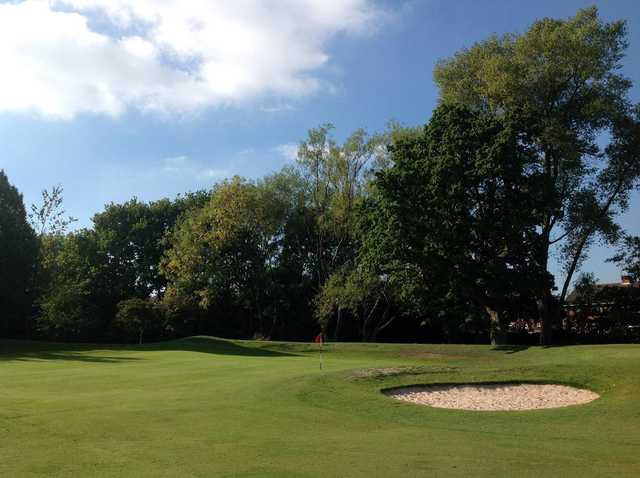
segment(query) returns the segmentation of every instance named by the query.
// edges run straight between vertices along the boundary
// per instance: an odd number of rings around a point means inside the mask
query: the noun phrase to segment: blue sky
[[[627,19],[630,44],[623,73],[640,84],[640,3],[636,0],[583,1],[577,0],[520,1],[472,0],[375,1],[361,0],[280,0],[265,8],[251,8],[248,1],[216,11],[216,2],[180,1],[180,16],[174,10],[156,11],[151,0],[29,0],[0,2],[0,58],[7,61],[0,84],[0,166],[23,193],[27,204],[37,201],[42,188],[63,184],[67,211],[78,218],[80,226],[90,225],[90,217],[108,202],[122,202],[134,196],[147,201],[209,186],[233,173],[255,178],[276,170],[288,163],[292,149],[310,128],[326,122],[334,123],[338,140],[361,126],[372,132],[381,131],[391,119],[406,125],[425,124],[438,98],[431,74],[436,61],[493,33],[522,32],[539,17],[570,17],[580,8],[596,4],[604,20]],[[606,281],[618,280],[620,270],[604,261],[611,251],[596,246],[583,269]],[[640,235],[640,194],[620,222],[630,231]],[[205,81],[190,81],[184,72],[197,72]],[[631,96],[640,102],[640,89],[636,85]]]

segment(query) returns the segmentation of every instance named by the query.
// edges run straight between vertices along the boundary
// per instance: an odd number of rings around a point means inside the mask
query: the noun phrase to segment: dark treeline
[[[595,9],[588,9],[567,20],[542,19],[523,34],[492,37],[437,64],[434,74],[441,100],[425,127],[407,128],[394,125],[378,136],[358,130],[341,143],[333,140],[331,124],[312,130],[300,145],[296,164],[257,181],[236,177],[215,185],[212,189],[154,202],[131,201],[110,205],[93,217],[93,227],[69,232],[73,219],[65,215],[59,186],[43,193],[42,202],[27,213],[20,194],[0,172],[0,333],[5,336],[69,341],[136,342],[196,334],[306,341],[321,330],[334,340],[373,340],[505,343],[536,330],[542,344],[551,344],[554,328],[561,338],[586,332],[576,324],[587,308],[566,312],[570,285],[593,243],[621,246],[614,260],[622,265],[636,283],[640,278],[640,239],[626,236],[614,219],[628,208],[629,194],[638,187],[640,175],[640,108],[627,97],[632,84],[619,71],[627,44],[625,22],[602,23]],[[615,310],[616,324],[634,325],[640,309],[633,287]],[[565,277],[558,284],[548,270],[554,256],[564,265]]]

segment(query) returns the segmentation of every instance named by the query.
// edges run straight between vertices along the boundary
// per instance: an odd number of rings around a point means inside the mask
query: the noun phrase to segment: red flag
[[[324,334],[320,333],[315,337],[315,343],[319,343],[322,344],[323,342],[323,335]]]

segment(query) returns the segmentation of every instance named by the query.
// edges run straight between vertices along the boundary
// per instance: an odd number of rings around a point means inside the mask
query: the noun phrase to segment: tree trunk
[[[595,224],[594,226],[587,228],[578,242],[570,265],[565,279],[559,300],[559,307],[562,309],[574,273],[583,254],[584,249],[589,239],[596,231]],[[602,208],[598,215],[598,219],[604,218],[608,214],[611,207],[618,196],[622,187],[623,181],[620,181]]]
[[[31,340],[31,319],[30,315],[27,315],[25,318],[25,339],[27,340]]]
[[[340,336],[341,323],[342,315],[342,309],[338,306],[337,315],[336,326],[334,330],[334,341],[338,341]]]
[[[140,345],[143,344],[143,329],[140,329],[139,334],[139,343]]]
[[[269,335],[267,338],[268,340],[272,340],[276,333],[276,332],[278,325],[278,313],[276,308],[274,319],[273,317],[273,320],[270,329]]]
[[[507,335],[506,331],[503,326],[500,311],[485,305],[485,309],[490,319],[490,333],[491,345],[507,345]]]
[[[390,312],[390,308],[388,305],[385,309],[381,323],[377,326],[374,329],[370,335],[370,340],[375,342],[380,332],[387,328],[395,319],[396,315],[391,315],[389,318]]]
[[[550,314],[550,304],[552,281],[550,282],[545,282],[539,293],[539,295],[536,299],[536,303],[540,325],[540,345],[550,345],[552,342],[552,318]],[[541,267],[544,271],[548,271],[548,266],[549,252],[551,244],[551,232],[554,227],[550,218],[545,218],[541,242],[541,248],[539,252],[539,259]]]
[[[551,296],[549,292],[536,301],[540,323],[540,345],[548,346],[552,345],[553,339],[553,319],[550,308]]]
[[[369,327],[368,327],[371,319],[373,315],[377,308],[381,298],[378,296],[376,300],[368,314],[363,318],[362,333],[361,331],[362,337],[362,341],[364,342],[368,341],[369,337],[368,331]]]

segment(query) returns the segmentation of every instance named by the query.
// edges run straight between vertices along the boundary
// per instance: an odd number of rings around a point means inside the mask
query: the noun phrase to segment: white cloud
[[[232,175],[230,169],[218,169],[205,166],[198,162],[193,160],[187,156],[178,156],[165,158],[161,160],[162,165],[161,170],[165,173],[169,174],[175,177],[176,175],[200,180],[223,179]]]
[[[168,172],[180,172],[187,168],[191,168],[191,162],[188,156],[176,156],[162,159],[163,167],[163,171]]]
[[[207,179],[220,180],[228,178],[232,176],[229,170],[223,169],[208,168],[206,169],[200,170],[197,177],[201,179]]]
[[[275,152],[287,160],[287,161],[294,162],[298,159],[298,152],[299,146],[294,143],[286,143],[277,146],[274,148]]]
[[[278,104],[263,106],[260,107],[260,110],[265,113],[273,114],[282,112],[286,111],[290,111],[295,109],[291,104],[285,103],[283,104]]]
[[[384,14],[368,0],[25,0],[20,2],[0,3],[0,60],[2,67],[0,78],[0,110],[30,110],[48,116],[70,118],[80,113],[118,115],[130,108],[163,113],[183,113],[207,107],[234,104],[266,94],[294,97],[312,93],[323,87],[331,88],[317,75],[329,62],[326,46],[329,39],[340,33],[366,33],[372,31]]]

